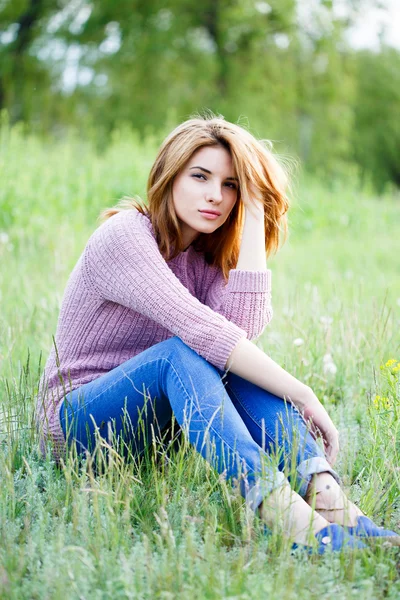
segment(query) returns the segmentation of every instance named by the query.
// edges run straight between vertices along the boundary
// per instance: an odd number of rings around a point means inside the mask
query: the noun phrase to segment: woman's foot
[[[357,538],[362,538],[371,542],[385,542],[392,546],[400,546],[400,535],[395,532],[376,525],[372,520],[365,516],[362,516],[358,518],[356,526],[347,528],[348,533]]]
[[[310,507],[287,483],[273,491],[267,499],[260,505],[260,513],[261,517],[270,529],[279,528],[283,535],[294,542],[293,549],[298,548],[310,553],[324,554],[327,550],[340,551],[344,549],[363,549],[367,547],[338,525],[330,523]]]
[[[320,531],[329,525],[328,521],[316,512],[295,492],[291,488],[289,482],[274,490],[263,502],[260,506],[260,516],[270,529],[274,529],[278,526],[284,535],[299,544],[303,544],[307,545],[311,539]]]
[[[344,526],[355,527],[358,521],[358,517],[364,516],[363,512],[353,503],[348,499],[339,485],[330,473],[325,472],[314,475],[310,484],[305,499],[308,504],[313,507],[318,514],[331,523],[335,523]]]
[[[385,542],[389,545],[396,546],[400,546],[400,536],[393,531],[378,526],[365,516],[360,509],[347,498],[337,482],[330,473],[325,472],[314,476],[306,496],[307,503],[314,507],[317,512],[328,521],[343,526],[353,538],[375,543]]]

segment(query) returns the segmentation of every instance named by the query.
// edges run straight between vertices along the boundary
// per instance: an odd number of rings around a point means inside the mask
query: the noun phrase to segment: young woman
[[[267,269],[266,254],[278,248],[280,230],[285,230],[287,206],[285,173],[267,147],[241,127],[216,117],[190,119],[173,130],[159,150],[148,181],[147,208],[137,201],[105,211],[106,221],[93,233],[68,282],[60,313],[54,347],[48,359],[42,379],[37,413],[43,441],[51,440],[56,459],[72,444],[81,454],[94,448],[97,435],[123,441],[131,451],[140,455],[153,432],[160,432],[173,416],[197,451],[219,472],[237,481],[248,506],[258,513],[268,527],[280,522],[283,532],[298,544],[311,545],[321,554],[327,548],[366,547],[358,538],[382,537],[397,541],[396,533],[377,528],[342,492],[333,466],[339,449],[338,431],[311,389],[289,374],[250,341],[260,335],[271,319],[271,272]],[[324,440],[324,453],[309,432],[309,424]],[[292,472],[292,487],[282,471]]]

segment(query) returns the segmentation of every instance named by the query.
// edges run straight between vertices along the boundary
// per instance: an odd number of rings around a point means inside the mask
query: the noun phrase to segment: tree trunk
[[[12,98],[13,106],[10,108],[13,122],[23,120],[28,115],[27,103],[27,99],[24,93],[25,84],[29,74],[25,72],[24,63],[24,59],[34,37],[34,25],[41,17],[44,11],[43,0],[30,0],[25,11],[20,16],[17,22],[19,26],[17,38],[13,44],[11,58],[12,62],[11,79],[14,82]]]
[[[203,13],[203,23],[215,45],[217,58],[218,72],[216,84],[218,90],[221,95],[225,95],[227,90],[228,72],[228,67],[227,54],[224,45],[223,35],[221,31],[220,22],[220,18],[222,10],[221,0],[211,0],[207,8]]]

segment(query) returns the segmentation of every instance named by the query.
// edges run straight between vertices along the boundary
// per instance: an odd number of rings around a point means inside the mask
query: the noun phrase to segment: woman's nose
[[[207,195],[206,198],[207,200],[211,200],[215,202],[221,202],[223,198],[222,194],[222,190],[221,186],[217,185],[216,185],[211,189],[209,190]]]

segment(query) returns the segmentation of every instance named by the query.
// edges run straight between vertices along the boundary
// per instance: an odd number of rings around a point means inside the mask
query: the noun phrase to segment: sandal
[[[350,549],[367,549],[366,545],[354,537],[338,524],[331,524],[319,531],[315,536],[319,543],[319,544],[316,548],[300,544],[294,543],[291,550],[301,549],[311,555],[316,553],[320,555],[330,551],[337,552]]]
[[[359,516],[357,519],[357,526],[349,526],[345,527],[346,531],[351,535],[357,538],[372,539],[371,541],[382,541],[390,542],[391,545],[396,546],[400,546],[400,535],[391,530],[387,530],[382,527],[377,526],[372,520],[365,516]]]

